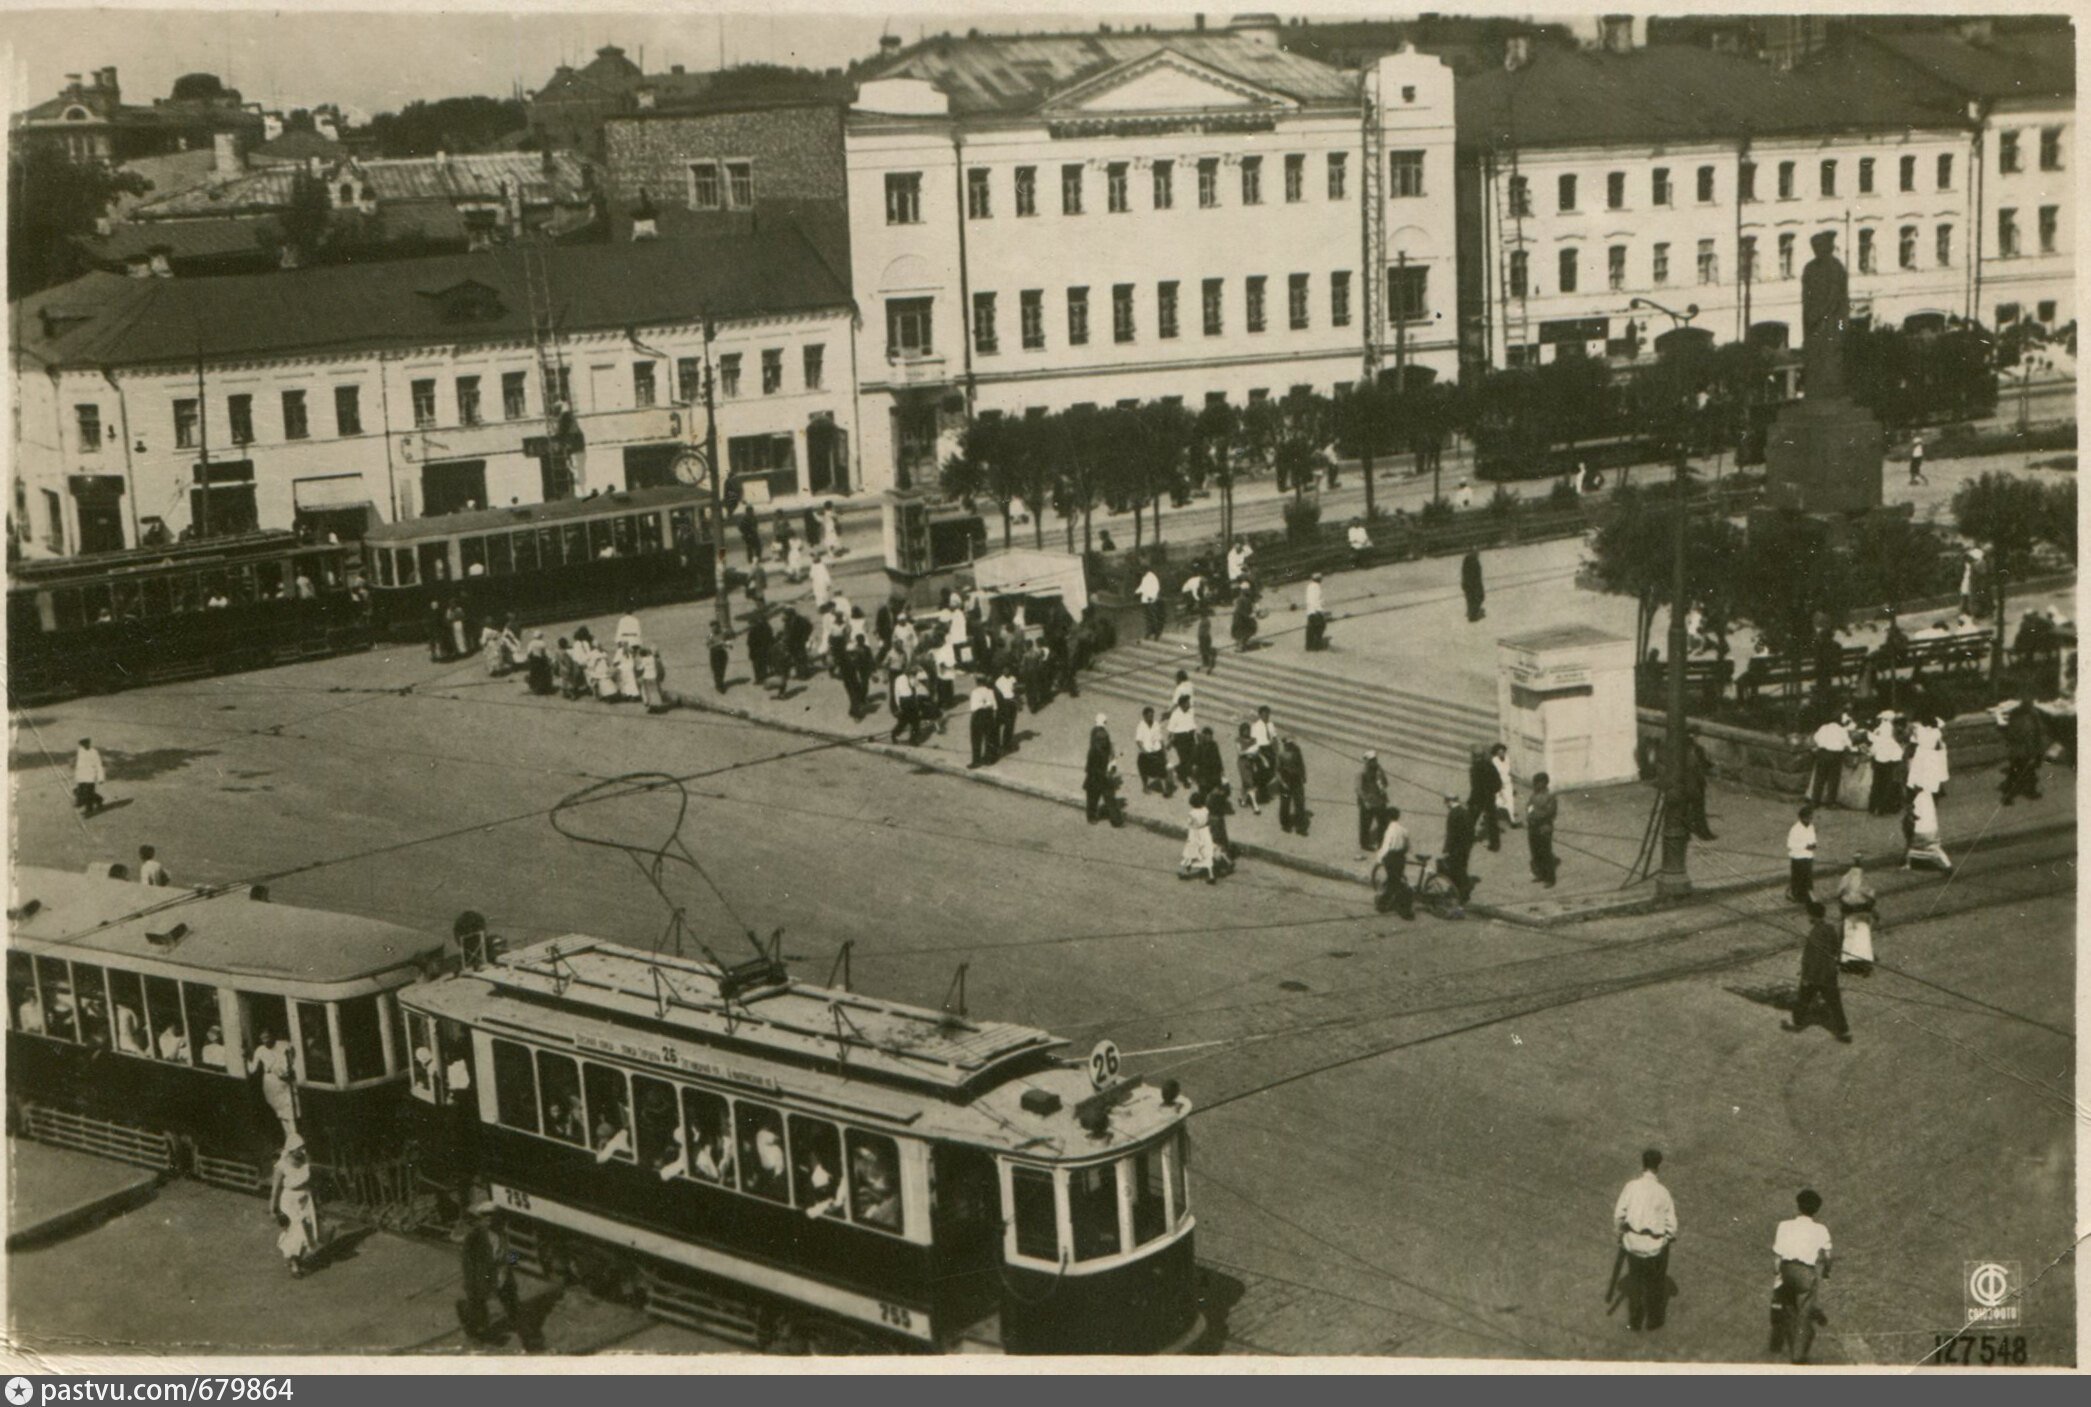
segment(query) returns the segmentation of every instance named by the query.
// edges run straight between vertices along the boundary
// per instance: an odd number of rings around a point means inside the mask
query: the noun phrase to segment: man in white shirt
[[[1323,593],[1322,574],[1314,573],[1306,585],[1305,597],[1306,629],[1305,646],[1309,651],[1327,648],[1326,634],[1327,620]]]
[[[1269,705],[1258,707],[1257,716],[1250,724],[1251,743],[1267,769],[1267,775],[1275,775],[1277,756],[1277,736]]]
[[[1246,577],[1253,554],[1253,550],[1244,538],[1237,537],[1227,556],[1227,569],[1229,586],[1236,586]]]
[[[904,731],[908,734],[907,742],[912,746],[922,741],[919,726],[919,702],[915,685],[909,669],[905,665],[891,670],[890,689],[895,721],[888,741],[899,742]]]
[[[1198,727],[1189,694],[1180,694],[1166,721],[1165,730],[1176,758],[1175,774],[1178,780],[1186,787],[1193,785],[1192,770]]]
[[[996,696],[988,678],[983,675],[977,677],[969,697],[972,768],[990,765],[996,760],[997,708]]]
[[[1842,776],[1852,745],[1849,714],[1845,712],[1838,717],[1826,719],[1814,734],[1814,769],[1809,797],[1818,806],[1834,806],[1838,804]]]
[[[1812,870],[1818,839],[1814,821],[1815,807],[1805,802],[1799,809],[1796,822],[1789,830],[1786,842],[1790,870],[1789,897],[1795,902],[1804,906],[1812,900]]]
[[[102,757],[92,744],[90,738],[79,739],[74,768],[74,804],[86,817],[93,817],[105,804],[97,788],[107,779]]]
[[[1401,822],[1399,807],[1389,807],[1386,813],[1388,817],[1374,862],[1373,873],[1383,873],[1377,906],[1382,913],[1390,909],[1399,913],[1403,919],[1412,921],[1414,917],[1414,894],[1406,876],[1406,868],[1412,842],[1410,833]]]
[[[1154,569],[1150,567],[1143,575],[1135,594],[1145,610],[1146,639],[1158,639],[1162,636],[1164,611],[1160,578]]]
[[[1012,665],[1005,660],[994,682],[999,730],[998,753],[1004,755],[1014,752],[1016,747],[1016,729],[1019,706],[1019,681]]]
[[[1651,1147],[1642,1154],[1642,1173],[1624,1186],[1614,1207],[1614,1224],[1620,1247],[1619,1261],[1624,1270],[1629,1329],[1636,1331],[1662,1328],[1666,1312],[1668,1254],[1679,1228],[1672,1196],[1657,1177],[1663,1154]]]
[[[1461,480],[1457,487],[1456,496],[1456,507],[1461,510],[1471,509],[1473,505],[1473,491],[1467,480]]]
[[[1369,550],[1372,544],[1366,527],[1362,519],[1353,519],[1347,530],[1347,539],[1349,547],[1354,556]]]
[[[1828,1278],[1832,1265],[1832,1242],[1830,1230],[1813,1218],[1822,1206],[1822,1197],[1811,1189],[1804,1189],[1795,1197],[1799,1215],[1778,1224],[1774,1239],[1775,1283],[1768,1354],[1776,1356],[1784,1347],[1794,1364],[1805,1363],[1815,1335],[1816,1302],[1821,1280]]]
[[[809,580],[812,596],[816,609],[827,604],[832,597],[833,589],[832,575],[824,560],[815,557],[809,568]]]
[[[1167,756],[1167,736],[1152,707],[1142,709],[1142,718],[1135,731],[1136,760],[1143,791],[1159,792],[1166,798],[1173,795],[1174,783],[1169,772]]]

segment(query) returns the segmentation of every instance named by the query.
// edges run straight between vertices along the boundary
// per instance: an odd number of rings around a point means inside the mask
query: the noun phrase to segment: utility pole
[[[211,537],[211,500],[212,494],[208,442],[208,422],[202,341],[199,333],[197,344],[196,375],[197,379],[197,417],[200,457],[196,472],[201,482],[201,524],[199,536],[205,538]]]
[[[712,349],[715,327],[707,312],[703,319],[704,348],[703,389],[706,417],[705,444],[712,526],[715,618],[722,633],[730,638],[733,632],[726,573],[725,521],[721,472],[718,455]]]

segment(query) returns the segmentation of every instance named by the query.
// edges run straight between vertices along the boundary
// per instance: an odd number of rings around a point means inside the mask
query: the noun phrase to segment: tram
[[[328,655],[367,647],[369,640],[360,558],[352,545],[303,543],[289,532],[270,531],[68,558],[13,563],[8,572],[8,689],[16,703],[43,703],[93,693]]]
[[[483,1173],[521,1263],[643,1300],[654,1314],[762,1343],[820,1350],[1001,1348],[1018,1354],[1180,1352],[1204,1334],[1196,1294],[1186,1162],[1189,1103],[1174,1085],[1115,1078],[1115,1052],[1094,1078],[1046,1032],[796,982],[773,956],[727,968],[572,935],[535,944],[401,993],[409,1045],[438,1049],[445,1029],[469,1035],[462,1066],[440,1057],[416,1068],[409,1090],[425,1118],[420,1143],[449,1144]]]
[[[250,885],[219,891],[152,888],[110,877],[23,866],[15,870],[6,941],[8,1028],[6,1099],[9,1132],[246,1191],[265,1189],[285,1131],[249,1073],[249,1058],[265,1032],[291,1040],[297,1126],[334,1193],[369,1202],[387,1186],[404,1193],[412,1182],[401,1139],[409,1058],[398,995],[442,959],[442,943],[394,924],[271,903]]]
[[[523,624],[612,612],[631,604],[652,604],[706,597],[713,589],[717,559],[707,489],[690,485],[668,485],[552,502],[447,514],[374,526],[363,538],[364,571],[371,586],[377,629],[394,639],[425,635],[433,611],[459,604],[474,623],[513,615]]]

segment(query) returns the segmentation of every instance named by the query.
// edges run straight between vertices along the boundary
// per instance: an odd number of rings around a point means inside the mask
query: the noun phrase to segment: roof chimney
[[[685,66],[681,64],[675,64],[671,66],[670,71],[672,75],[685,75]]]
[[[888,34],[880,36],[879,45],[881,53],[890,55],[897,52],[902,46],[902,41],[899,36]]]
[[[1260,46],[1274,48],[1279,47],[1281,26],[1278,16],[1272,13],[1235,14],[1230,25],[1234,33]]]
[[[220,174],[236,173],[245,169],[244,158],[240,148],[239,137],[236,132],[222,131],[213,134],[214,152],[213,171]]]
[[[110,66],[96,70],[95,79],[97,88],[108,93],[113,100],[120,100],[120,91],[117,67]]]
[[[1206,18],[1203,12],[1199,12],[1194,15],[1194,30],[1202,33],[1206,27]]]

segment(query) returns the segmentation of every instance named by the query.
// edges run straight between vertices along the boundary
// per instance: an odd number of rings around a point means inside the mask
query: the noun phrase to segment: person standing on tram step
[[[304,1139],[293,1132],[289,1136],[272,1172],[270,1210],[279,1228],[277,1244],[294,1278],[302,1278],[308,1270],[310,1258],[320,1250],[322,1242],[317,1210],[311,1189],[312,1171]]]
[[[1613,1222],[1619,1244],[1618,1265],[1624,1272],[1624,1292],[1628,1308],[1628,1328],[1633,1331],[1662,1329],[1666,1318],[1669,1252],[1679,1230],[1674,1200],[1657,1175],[1664,1158],[1660,1151],[1650,1147],[1641,1155],[1642,1173],[1624,1186],[1615,1204]]]
[[[1466,604],[1468,622],[1477,622],[1485,617],[1485,594],[1482,565],[1478,550],[1470,550],[1463,558],[1461,566],[1461,585]]]
[[[444,611],[444,620],[449,632],[450,648],[447,658],[451,660],[462,659],[469,654],[467,626],[465,614],[461,604],[454,598]]]
[[[281,1125],[286,1141],[298,1137],[296,1123],[298,1112],[295,1079],[295,1053],[289,1038],[265,1026],[260,1029],[258,1045],[248,1063],[248,1073],[260,1073],[264,1101]]]
[[[441,603],[432,597],[429,603],[427,622],[427,640],[430,663],[442,663],[450,660],[450,632]]]
[[[83,737],[78,742],[73,771],[73,804],[86,817],[93,817],[106,804],[98,789],[106,781],[106,769],[102,756],[94,747],[90,738]]]
[[[155,846],[144,845],[139,848],[139,879],[142,884],[151,887],[170,887],[171,879],[165,867],[156,857]]]

